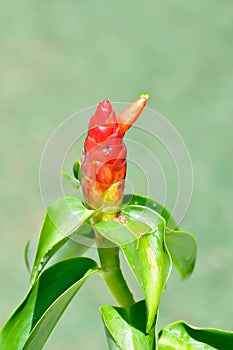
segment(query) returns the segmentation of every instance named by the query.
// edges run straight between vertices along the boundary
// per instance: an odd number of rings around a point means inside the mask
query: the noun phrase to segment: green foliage
[[[75,162],[73,166],[73,172],[74,176],[79,182],[81,181],[80,174],[80,167],[81,169],[80,161],[78,160],[76,161]]]
[[[182,279],[186,279],[193,271],[195,264],[197,252],[197,242],[192,234],[181,231],[169,211],[160,204],[152,199],[137,195],[126,195],[124,199],[121,210],[117,216],[112,217],[86,208],[80,199],[65,196],[49,206],[40,233],[33,236],[28,242],[25,248],[25,261],[32,278],[32,284],[25,298],[6,323],[0,333],[0,350],[38,350],[42,349],[48,337],[69,303],[89,276],[98,272],[104,279],[116,300],[123,307],[105,306],[100,307],[110,350],[151,350],[155,349],[178,350],[214,349],[227,350],[232,348],[233,340],[233,333],[211,329],[201,329],[192,327],[183,322],[176,322],[167,326],[157,335],[157,329],[156,324],[160,299],[171,271],[172,263],[181,274]],[[135,302],[121,271],[119,255],[120,248],[144,296],[144,300]],[[95,261],[86,257],[80,257],[88,247],[74,241],[78,236],[96,238],[100,262],[100,269]],[[79,175],[80,165],[77,161],[74,167],[75,178],[69,175],[65,177],[74,185]]]
[[[79,189],[80,185],[79,179],[78,181],[74,176],[73,176],[68,173],[63,171],[62,174],[62,175],[74,188]]]
[[[59,262],[46,270],[42,273],[31,287],[26,297],[9,319],[1,331],[0,336],[0,350],[41,350],[49,335],[59,319],[74,296],[89,276],[98,271],[97,265],[92,259],[81,257],[76,257]]]
[[[38,275],[42,270],[51,257],[66,243],[69,238],[69,236],[77,231],[85,221],[87,219],[93,214],[93,211],[87,209],[83,204],[81,200],[76,198],[70,197],[65,197],[58,200],[50,206],[48,207],[47,211],[42,228],[40,233],[39,240],[32,271],[31,280],[33,284]]]
[[[145,196],[137,194],[128,194],[124,196],[122,207],[129,205],[138,205],[146,207],[151,209],[156,212],[163,217],[166,222],[166,226],[171,229],[174,230],[179,230],[179,228],[174,218],[168,210],[168,209],[163,206],[162,204],[155,200]]]
[[[183,280],[187,278],[192,273],[195,266],[196,259],[197,253],[197,243],[195,237],[191,234],[186,232],[180,231],[170,231],[172,232],[167,231],[165,237],[166,235],[166,244],[169,252],[171,256],[173,265],[175,266],[180,273]]]
[[[123,224],[119,222],[101,222],[96,225],[98,232],[106,238],[117,245],[121,248],[128,263],[137,280],[139,285],[143,292],[145,298],[147,310],[147,322],[146,331],[149,331],[153,324],[156,315],[161,294],[171,269],[171,262],[164,243],[164,238],[165,222],[158,214],[150,209],[141,206],[131,205],[123,209],[121,214],[128,218],[128,222]]]
[[[182,321],[178,321],[167,326],[162,330],[160,331],[159,338],[159,350],[199,350],[201,349],[206,350],[210,349],[229,350],[233,349],[233,332],[228,332],[220,330],[214,329],[204,329],[193,327]]]
[[[45,267],[50,266],[59,261],[70,258],[81,256],[85,253],[89,246],[81,244],[72,239],[72,234],[71,237],[64,244],[50,259],[46,265],[47,266]],[[30,238],[27,243],[25,247],[25,263],[28,270],[31,275],[34,261],[34,259],[38,243],[39,235],[40,234],[36,234]],[[86,225],[89,229],[90,229],[90,225]],[[84,227],[85,223],[81,226]],[[79,232],[81,231],[79,228]]]
[[[169,211],[158,202],[150,198],[136,194],[132,195],[124,195],[123,208],[128,205],[138,205],[146,207],[151,209],[163,217],[166,223],[165,234],[165,239],[167,248],[172,259],[173,264],[177,269],[180,273],[183,280],[187,278],[193,271],[195,264],[197,253],[197,243],[195,238],[192,234],[185,232],[179,231],[179,228],[175,220]]]
[[[155,326],[156,318],[155,318],[153,326],[148,334],[145,333],[146,321],[146,307],[144,301],[141,301],[128,308],[123,308],[108,306],[102,306],[100,309],[103,319],[106,331],[109,347],[110,350],[120,349],[125,350],[143,349],[154,350],[155,348],[155,343],[156,339],[155,334]]]

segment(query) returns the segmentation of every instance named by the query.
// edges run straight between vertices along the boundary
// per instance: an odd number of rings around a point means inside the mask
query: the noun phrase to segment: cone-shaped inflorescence
[[[81,178],[83,195],[86,202],[89,207],[102,211],[117,211],[123,197],[124,181],[126,174],[126,155],[127,151],[123,139],[125,132],[129,129],[139,116],[145,106],[148,99],[148,95],[142,95],[117,116],[116,115],[109,101],[105,100],[100,103],[90,121],[88,129],[88,133],[84,145],[84,150],[81,165]]]

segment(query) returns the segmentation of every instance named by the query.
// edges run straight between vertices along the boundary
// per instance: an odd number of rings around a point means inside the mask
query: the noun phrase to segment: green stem
[[[135,303],[133,296],[128,287],[121,271],[120,266],[119,252],[119,248],[115,247],[110,248],[98,248],[98,252],[102,268],[101,272],[106,283],[109,289],[120,307],[128,307]]]
[[[120,265],[119,252],[119,248],[115,246],[113,247],[113,243],[102,237],[94,227],[95,223],[100,221],[111,220],[115,215],[108,216],[102,213],[97,213],[92,219],[92,223],[96,237],[96,239],[101,266],[101,274],[113,296],[117,302],[119,306],[124,307],[128,307],[135,303],[133,296],[125,280],[121,271]]]

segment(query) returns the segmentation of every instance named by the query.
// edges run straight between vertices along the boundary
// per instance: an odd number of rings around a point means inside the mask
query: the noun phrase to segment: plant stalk
[[[111,220],[115,217],[115,213],[110,215],[106,215],[106,213],[98,213],[91,219],[96,238],[96,241],[98,249],[98,253],[101,265],[100,273],[104,279],[109,289],[117,303],[121,307],[128,307],[135,303],[133,296],[125,280],[120,267],[119,248],[113,245],[113,243],[109,241],[100,235],[96,229],[94,225],[100,221]]]
[[[135,303],[133,296],[124,278],[120,268],[119,249],[118,247],[113,247],[109,248],[98,248],[98,252],[102,268],[101,273],[109,289],[120,307],[128,307]]]

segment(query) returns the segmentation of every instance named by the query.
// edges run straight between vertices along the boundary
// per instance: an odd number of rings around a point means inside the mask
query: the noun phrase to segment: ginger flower
[[[127,150],[124,141],[124,134],[138,118],[146,105],[148,99],[148,95],[142,95],[125,109],[117,116],[108,100],[101,101],[90,121],[88,128],[88,134],[85,141],[83,155],[81,163],[81,181],[83,195],[87,205],[91,208],[103,211],[117,211],[122,201],[127,164],[126,159]]]

